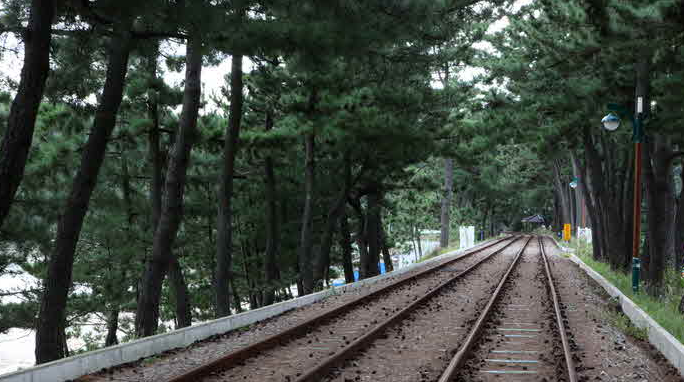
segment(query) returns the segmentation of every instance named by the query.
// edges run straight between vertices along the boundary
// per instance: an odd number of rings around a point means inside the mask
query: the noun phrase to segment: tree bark
[[[37,325],[35,354],[37,365],[65,357],[61,341],[63,334],[58,333],[59,322],[64,322],[68,292],[71,286],[74,256],[83,223],[101,166],[104,160],[107,143],[115,126],[117,113],[122,99],[132,41],[130,31],[131,21],[124,21],[116,26],[116,36],[112,40],[109,54],[106,79],[102,95],[88,139],[82,153],[80,166],[72,184],[71,190],[57,227],[54,249],[49,262]]]
[[[607,235],[603,235],[607,228],[605,216],[605,208],[604,181],[600,157],[594,145],[589,126],[585,125],[583,128],[583,138],[585,150],[586,164],[586,174],[587,182],[579,183],[589,197],[587,200],[589,209],[589,215],[592,221],[593,237],[593,256],[595,260],[602,261],[606,259],[608,255],[607,248]]]
[[[314,263],[314,271],[313,275],[314,283],[317,288],[323,286],[322,282],[326,280],[327,271],[330,265],[330,254],[335,228],[337,224],[341,210],[344,206],[346,201],[346,190],[343,189],[333,202],[333,204],[329,209],[324,230],[322,235],[320,248],[315,262]]]
[[[674,256],[674,229],[675,219],[673,207],[675,205],[673,181],[671,174],[669,159],[673,152],[668,138],[658,134],[652,134],[644,150],[644,177],[647,200],[648,211],[647,215],[649,236],[649,261],[645,276],[649,283],[648,292],[655,296],[659,296],[663,285],[666,261]]]
[[[277,203],[276,182],[274,170],[274,161],[272,156],[269,152],[264,161],[265,173],[266,207],[266,235],[267,235],[265,256],[264,261],[264,279],[265,283],[264,300],[264,305],[272,305],[275,301],[275,292],[277,288],[278,269],[277,264],[278,252],[280,245],[280,233],[279,220],[277,212]],[[269,111],[266,116],[266,131],[272,130],[273,124],[272,116]]]
[[[419,259],[422,258],[423,254],[422,248],[421,237],[421,233],[419,228],[417,227],[419,226],[414,226],[414,232],[417,244],[418,250],[418,257]]]
[[[152,169],[150,188],[151,216],[151,231],[154,232],[158,224],[162,209],[163,163],[160,147],[160,131],[158,101],[158,96],[151,88],[148,92],[148,117],[152,123],[152,125],[148,133],[148,148],[149,158]],[[153,83],[157,78],[157,61],[159,53],[159,45],[156,41],[147,59],[147,67],[148,73]]]
[[[232,301],[231,301],[236,312],[237,313],[241,313],[243,310],[241,304],[241,299],[235,286],[234,278],[231,278],[230,281],[229,285],[232,295]]]
[[[340,245],[342,249],[342,262],[345,278],[345,282],[348,283],[354,282],[354,278],[352,256],[352,251],[350,234],[347,215],[346,207],[345,205],[342,209],[339,220],[340,228]]]
[[[336,226],[345,207],[348,195],[355,181],[352,177],[351,162],[349,153],[345,153],[344,158],[344,186],[334,200],[328,212],[325,229],[321,241],[321,246],[318,252],[318,256],[315,262],[314,275],[314,281],[318,283],[323,280],[327,280],[327,276],[330,264],[330,254],[334,232]],[[364,172],[365,166],[360,169],[357,179]]]
[[[553,164],[554,182],[559,198],[561,208],[562,216],[562,222],[561,227],[565,224],[572,224],[571,204],[570,197],[567,184],[563,178],[561,172],[561,164],[558,159],[554,159]]]
[[[676,221],[675,226],[675,261],[676,271],[679,273],[684,265],[684,189],[680,193],[677,205]],[[682,165],[682,170],[680,173],[681,182],[684,186],[684,162]]]
[[[230,315],[230,300],[229,281],[232,271],[232,203],[235,160],[242,117],[243,93],[242,55],[233,55],[231,70],[231,89],[230,112],[224,147],[224,159],[220,190],[218,198],[219,202],[217,225],[217,238],[215,280],[215,313],[217,318]]]
[[[381,237],[381,244],[383,257],[383,261],[385,265],[386,272],[391,272],[394,270],[390,252],[388,247],[387,236],[381,219],[380,223]]]
[[[169,272],[169,279],[175,304],[176,329],[192,326],[192,312],[191,308],[190,297],[185,279],[183,275],[180,263],[176,257],[174,257],[171,262]]]
[[[0,144],[0,201],[0,228],[9,213],[12,202],[23,177],[28,156],[32,141],[38,109],[43,95],[46,81],[49,71],[49,57],[52,32],[52,23],[55,12],[55,4],[53,0],[32,0],[27,30],[24,34],[24,61],[18,91],[11,105],[7,123],[7,127]]]
[[[313,284],[312,241],[313,205],[315,183],[315,161],[314,157],[315,141],[315,136],[313,132],[305,134],[305,153],[306,157],[305,168],[305,199],[300,240],[299,257],[299,261],[300,277],[302,281],[303,291],[304,294],[309,294],[313,292]]]
[[[113,309],[109,312],[107,319],[107,335],[105,341],[105,347],[116,345],[119,343],[117,336],[118,326],[118,322],[119,308]]]
[[[136,331],[139,338],[153,335],[157,331],[162,283],[166,272],[173,257],[171,250],[183,215],[183,198],[188,167],[190,160],[190,153],[196,133],[201,91],[202,47],[202,43],[198,35],[191,35],[187,42],[185,85],[182,109],[178,132],[170,158],[164,188],[162,206],[162,213],[154,235],[152,257],[148,260],[142,279],[142,288],[136,312]]]
[[[366,223],[365,227],[366,231],[366,238],[368,245],[368,260],[366,264],[365,276],[366,278],[375,276],[379,274],[379,263],[381,248],[380,205],[381,197],[381,193],[377,186],[374,186],[372,191],[368,195],[367,199],[368,207],[366,213]]]
[[[359,251],[359,279],[364,279],[370,277],[367,272],[372,262],[368,254],[367,236],[367,230],[366,228],[367,220],[362,207],[361,202],[359,199],[350,198],[348,201],[353,208],[357,216],[358,225],[357,226],[357,232],[355,236],[357,247]]]
[[[453,159],[449,158],[444,159],[444,186],[441,207],[441,221],[440,244],[441,249],[449,246],[450,230],[450,210],[453,194]]]

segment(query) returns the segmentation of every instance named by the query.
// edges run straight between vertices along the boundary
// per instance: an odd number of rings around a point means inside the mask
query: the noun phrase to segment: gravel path
[[[161,381],[218,358],[233,351],[257,342],[301,323],[306,320],[360,297],[371,293],[397,281],[407,279],[422,271],[426,267],[419,267],[400,275],[390,277],[369,285],[332,296],[318,302],[251,325],[247,330],[236,330],[204,340],[184,348],[172,350],[137,362],[112,368],[80,378],[79,381],[152,381],[156,382]],[[242,377],[252,378],[253,374],[260,376],[254,380],[262,381],[264,373],[243,367]],[[317,349],[309,349],[318,359],[329,354],[322,345]],[[484,254],[480,254],[459,260],[458,264],[471,263]],[[429,264],[431,269],[454,259],[448,258]],[[497,244],[483,252],[489,253],[504,246],[506,242]],[[430,285],[443,278],[444,273],[438,272]],[[276,353],[279,356],[288,356],[289,351]],[[393,299],[400,299],[401,293],[395,292]],[[410,295],[415,295],[421,287]],[[372,317],[366,314],[366,318]]]
[[[680,382],[684,380],[659,352],[646,342],[627,335],[611,324],[610,316],[616,314],[609,295],[592,279],[585,274],[576,264],[560,256],[561,252],[547,239],[545,246],[563,310],[568,320],[566,325],[570,333],[570,340],[579,380],[593,381]]]
[[[477,344],[473,350],[471,357],[462,369],[457,380],[467,382],[514,381],[563,381],[565,377],[565,366],[561,341],[555,322],[555,315],[546,277],[543,260],[537,240],[533,238],[502,290],[502,294],[499,298]]]
[[[522,243],[518,242],[474,271],[461,282],[455,283],[401,323],[391,328],[368,348],[327,378],[331,381],[434,381],[442,372],[479,314],[491,292]],[[580,381],[684,382],[675,369],[646,342],[628,336],[612,325],[613,305],[603,290],[573,263],[559,255],[560,251],[547,240],[545,246],[563,310]],[[262,354],[260,358],[224,372],[209,380],[272,381],[287,381],[339,348],[444,279],[446,273],[463,269],[488,253],[503,246],[499,244],[490,249],[438,272],[419,283],[411,283],[388,294],[383,300],[357,309],[347,318],[338,318],[279,349]],[[338,295],[251,326],[248,330],[239,330],[131,364],[85,377],[80,381],[160,381],[242,347],[251,344],[354,299],[402,279],[415,275],[420,270],[413,270],[402,275],[388,278],[370,286]],[[541,330],[542,338],[549,338],[550,350],[529,338],[522,342],[525,346],[537,346],[543,352],[538,359],[546,362],[541,368],[560,368],[556,347],[555,325],[551,324],[551,302],[546,299],[546,291],[540,292],[540,271],[536,240],[533,240],[512,277],[518,281],[506,287],[505,295],[501,302],[508,307],[528,305],[529,311],[499,310],[496,314],[497,325],[490,325],[487,332],[489,339],[480,344],[478,354],[513,345],[509,339],[498,337],[496,329],[506,320],[526,321]],[[561,381],[556,375],[505,377],[484,377],[479,373],[462,376],[459,381]],[[516,325],[504,328],[529,328]]]
[[[524,244],[524,240],[520,240],[500,253],[494,256],[435,296],[412,313],[405,319],[389,328],[385,335],[376,340],[364,351],[348,361],[330,376],[328,381],[342,382],[355,381],[395,381],[400,382],[436,380],[446,366],[482,309],[516,254]]]

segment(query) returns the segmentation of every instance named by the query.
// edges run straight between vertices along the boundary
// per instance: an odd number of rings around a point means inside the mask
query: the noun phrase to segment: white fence
[[[577,235],[578,239],[582,240],[588,243],[592,243],[592,232],[591,228],[584,228],[578,227],[577,230]]]
[[[460,243],[459,248],[467,248],[473,246],[475,241],[475,226],[461,226],[459,229],[459,239]]]

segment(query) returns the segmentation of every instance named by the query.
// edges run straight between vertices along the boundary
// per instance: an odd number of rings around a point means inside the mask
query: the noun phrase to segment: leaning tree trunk
[[[278,268],[277,261],[280,244],[280,233],[279,220],[277,212],[277,203],[276,182],[274,170],[274,161],[273,157],[270,153],[265,157],[264,164],[265,171],[266,223],[266,248],[264,260],[264,280],[265,284],[264,299],[264,305],[272,305],[275,301],[275,292],[277,288]],[[268,112],[266,116],[266,131],[272,130],[273,122],[271,112]]]
[[[449,246],[450,230],[450,211],[453,194],[453,159],[449,158],[444,159],[444,187],[441,205],[441,221],[440,244],[441,249]]]
[[[304,208],[302,218],[302,224],[300,240],[299,256],[298,260],[299,262],[300,278],[302,282],[303,290],[303,294],[309,294],[313,292],[313,288],[312,239],[313,207],[315,172],[314,150],[315,136],[313,132],[305,134],[305,153],[306,157],[305,168],[305,189],[304,193],[305,197]]]
[[[44,282],[44,290],[41,300],[41,306],[37,324],[35,356],[37,364],[48,362],[65,356],[61,340],[65,336],[56,329],[64,322],[68,292],[71,286],[74,257],[76,247],[92,193],[97,183],[97,178],[105,156],[107,143],[116,124],[116,118],[123,94],[132,39],[130,32],[131,22],[121,22],[116,29],[116,35],[112,40],[109,54],[105,84],[89,137],[83,150],[79,169],[73,182],[69,196],[59,221],[53,251],[48,264],[48,272]]]
[[[49,59],[52,25],[55,9],[54,0],[32,0],[28,25],[24,37],[24,64],[22,69],[18,91],[12,103],[7,122],[7,127],[0,144],[0,228],[8,214],[15,195],[23,176],[28,155],[32,142],[33,134],[39,105],[42,98],[49,71]]]
[[[162,213],[154,235],[152,255],[148,261],[142,279],[142,287],[136,313],[136,332],[139,337],[151,336],[157,331],[162,283],[173,256],[171,252],[183,214],[183,198],[186,180],[187,170],[190,160],[190,153],[196,133],[198,112],[200,104],[201,87],[202,43],[198,36],[193,35],[187,41],[185,86],[183,98],[183,104],[178,132],[169,162],[165,183],[162,207]]]
[[[219,203],[217,225],[215,284],[214,288],[215,298],[215,314],[217,318],[231,315],[229,281],[231,277],[232,259],[232,210],[233,180],[237,147],[242,116],[243,92],[242,55],[233,55],[231,70],[231,95],[229,120],[225,138],[223,167],[220,190],[218,197]]]

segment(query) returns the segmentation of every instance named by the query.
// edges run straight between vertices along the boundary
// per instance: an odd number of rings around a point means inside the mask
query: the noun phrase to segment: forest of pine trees
[[[302,1],[200,0],[0,0],[0,63],[20,58],[21,74],[13,79],[6,65],[0,68],[0,277],[26,272],[41,281],[20,290],[0,291],[0,296],[21,296],[21,302],[0,303],[0,333],[12,328],[35,329],[37,364],[69,356],[68,338],[82,336],[79,325],[97,316],[102,335],[85,339],[89,348],[102,347],[293,298],[328,287],[332,278],[373,277],[381,260],[392,270],[392,252],[421,244],[421,231],[441,229],[440,246],[455,242],[458,225],[473,225],[487,236],[521,228],[520,219],[539,212],[558,230],[566,223],[592,227],[594,258],[626,272],[631,261],[634,150],[628,121],[611,134],[600,127],[608,103],[619,103],[633,113],[635,94],[645,95],[647,108],[642,215],[643,276],[648,294],[663,295],[666,274],[684,265],[684,204],[682,200],[684,133],[684,45],[684,1],[587,0],[397,1],[367,0]],[[220,81],[206,73],[228,62],[230,70]],[[567,186],[576,177],[577,190]]]

